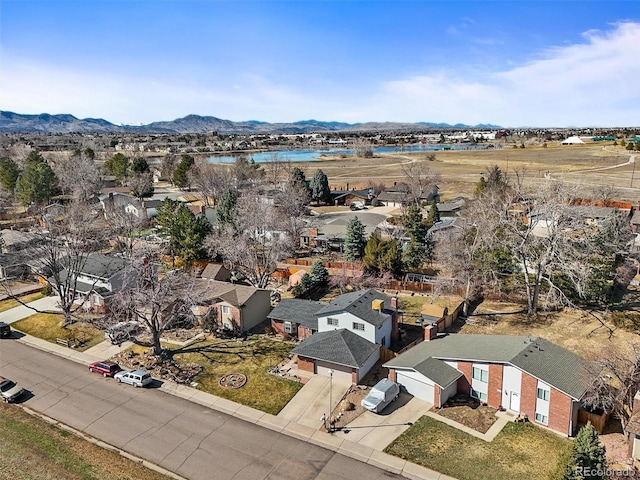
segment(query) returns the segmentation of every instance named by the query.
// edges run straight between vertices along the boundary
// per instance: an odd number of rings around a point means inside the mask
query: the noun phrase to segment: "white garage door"
[[[331,369],[334,371],[333,376],[334,379],[350,383],[352,382],[352,378],[351,369],[347,367],[335,365],[328,363],[329,362],[316,361],[316,373],[325,376],[329,376],[329,370]]]
[[[414,378],[412,378],[398,371],[396,373],[396,382],[403,386],[409,394],[431,403],[434,403],[434,386],[420,381]]]

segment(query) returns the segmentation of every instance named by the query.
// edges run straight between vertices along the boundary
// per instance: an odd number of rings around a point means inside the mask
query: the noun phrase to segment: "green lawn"
[[[16,480],[47,480],[54,479],[77,480],[159,480],[168,478],[146,468],[113,452],[94,445],[66,431],[56,427],[39,418],[31,416],[15,405],[0,404],[0,478]]]
[[[101,342],[104,338],[104,333],[96,328],[86,323],[80,322],[73,323],[65,328],[61,326],[63,316],[59,314],[52,314],[38,313],[31,316],[13,323],[12,328],[33,336],[55,343],[58,338],[70,341],[70,344],[75,344],[78,351],[83,351]]]
[[[22,304],[15,299],[11,298],[1,301],[0,302],[0,312],[1,312],[17,307]],[[27,303],[32,302],[39,299],[44,297],[43,293],[37,292],[28,295],[22,296],[20,298],[22,302]]]
[[[424,416],[387,447],[385,452],[416,463],[461,480],[494,480],[515,479],[540,480],[547,479],[550,473],[554,471],[560,454],[568,444],[568,440],[529,423],[508,423],[499,435],[491,442],[486,442],[429,417]]]
[[[203,371],[192,380],[199,384],[198,389],[257,409],[272,414],[277,414],[302,387],[301,383],[275,376],[268,373],[269,368],[276,365],[286,358],[294,345],[290,343],[275,341],[261,335],[254,335],[243,342],[211,338],[190,345],[184,348],[179,348],[174,345],[164,344],[163,346],[172,350],[174,359],[178,364],[195,363],[203,366]],[[218,382],[222,376],[232,373],[241,373],[247,376],[247,383],[243,387],[231,390],[220,387]],[[133,347],[135,351],[141,352],[141,347]]]

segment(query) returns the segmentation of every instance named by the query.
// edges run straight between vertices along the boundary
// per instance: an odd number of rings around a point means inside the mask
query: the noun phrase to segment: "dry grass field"
[[[533,185],[544,180],[544,175],[547,171],[552,178],[585,185],[586,189],[604,185],[614,186],[618,191],[618,199],[635,201],[640,190],[640,178],[636,178],[633,163],[629,163],[630,154],[624,148],[605,143],[565,146],[550,143],[547,147],[527,145],[525,149],[506,146],[502,148],[482,150],[452,150],[435,152],[435,161],[428,161],[426,152],[412,152],[385,154],[371,158],[334,158],[300,165],[310,177],[317,168],[321,168],[329,178],[332,188],[365,187],[371,182],[384,184],[388,187],[403,180],[403,164],[410,162],[423,162],[442,176],[440,189],[443,199],[471,195],[482,173],[491,165],[496,165],[511,175],[524,171],[526,181]],[[640,177],[640,169],[636,176]],[[631,188],[632,175],[634,180]]]

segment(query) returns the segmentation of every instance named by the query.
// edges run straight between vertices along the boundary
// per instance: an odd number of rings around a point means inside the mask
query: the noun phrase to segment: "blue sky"
[[[115,123],[142,123],[179,118],[188,114],[209,115],[236,121],[249,120],[285,122],[309,119],[350,122],[377,121],[491,123],[506,126],[640,126],[640,1],[538,1],[512,0],[507,2],[406,0],[351,1],[137,0],[0,0],[0,109],[23,113],[70,113],[78,117],[103,118]]]

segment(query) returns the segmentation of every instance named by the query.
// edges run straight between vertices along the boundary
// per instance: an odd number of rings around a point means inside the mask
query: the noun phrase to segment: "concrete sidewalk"
[[[163,380],[160,389],[168,394],[177,396],[211,409],[233,416],[269,429],[321,447],[413,480],[456,480],[456,479],[380,451],[384,448],[379,445],[375,448],[359,442],[356,434],[349,438],[344,432],[338,431],[330,434],[320,430],[321,424],[320,417],[328,407],[324,405],[327,395],[329,377],[315,376],[300,390],[299,394],[304,391],[303,395],[286,407],[276,416],[213,395],[187,386]],[[84,352],[81,352],[28,335],[20,334],[18,341],[33,347],[71,360],[85,366],[93,361],[102,360],[110,356],[111,347],[119,348],[104,342]],[[332,406],[336,406],[350,385],[333,378]],[[22,306],[0,314],[3,321],[5,313],[24,308],[29,316],[34,311]],[[385,429],[389,443],[393,439],[394,431]],[[49,300],[42,304],[50,306],[52,297],[47,297],[33,303]],[[407,411],[406,415],[415,416],[418,411]],[[365,443],[375,442],[373,435]],[[19,318],[20,314],[14,314],[11,318]],[[361,440],[367,435],[360,435]],[[305,390],[310,382],[311,386]]]
[[[0,313],[0,321],[10,324],[17,321],[28,317],[37,313],[37,311],[24,305],[19,306]],[[60,311],[58,304],[58,298],[54,296],[48,296],[43,298],[42,298],[28,304],[29,305],[40,311]]]

